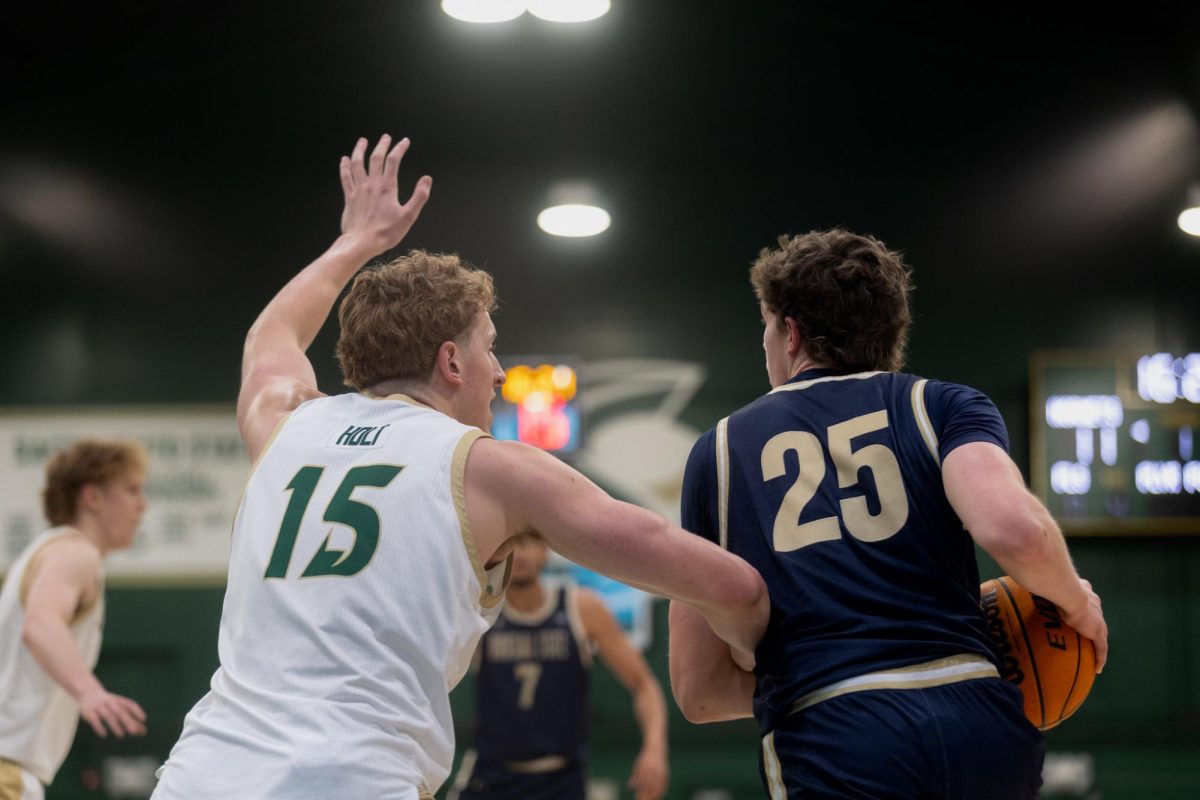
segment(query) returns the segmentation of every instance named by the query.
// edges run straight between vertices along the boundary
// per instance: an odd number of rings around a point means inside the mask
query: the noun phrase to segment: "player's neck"
[[[828,368],[828,365],[809,358],[802,349],[792,360],[788,374],[788,381],[792,380],[799,374],[808,370]]]
[[[539,579],[525,585],[518,585],[510,584],[506,592],[507,604],[517,611],[524,613],[530,613],[538,611],[544,605],[546,593]]]
[[[99,550],[102,556],[107,555],[111,548],[106,546],[107,538],[98,520],[85,513],[81,513],[65,526],[79,534]]]
[[[432,408],[453,417],[451,401],[430,382],[406,380],[385,380],[363,391],[365,395],[376,397],[389,397],[395,395],[402,395],[422,405]]]

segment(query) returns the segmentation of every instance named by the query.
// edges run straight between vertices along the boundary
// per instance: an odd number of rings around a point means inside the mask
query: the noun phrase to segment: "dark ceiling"
[[[1013,359],[1035,346],[1113,345],[1130,339],[1165,348],[1199,332],[1178,297],[1200,297],[1196,248],[1173,224],[1197,168],[1197,104],[1200,99],[1200,3],[1142,3],[1106,16],[1098,4],[1053,10],[909,7],[894,3],[613,0],[613,12],[594,23],[564,27],[526,17],[497,26],[470,26],[443,15],[436,0],[72,3],[5,10],[3,120],[0,124],[0,287],[6,312],[0,356],[1,403],[233,399],[241,334],[273,290],[333,239],[338,218],[337,161],[359,135],[409,135],[414,143],[401,177],[434,176],[433,196],[407,244],[457,252],[494,272],[502,298],[501,348],[513,352],[574,352],[588,359],[633,354],[705,360],[721,397],[746,397],[745,373],[760,370],[758,319],[744,271],[756,252],[779,234],[838,224],[874,234],[908,253],[917,282],[913,368],[979,380],[978,341],[1010,341]],[[533,221],[552,182],[571,178],[593,180],[613,213],[613,228],[595,240],[552,240]],[[325,380],[337,384],[327,350],[317,354]]]

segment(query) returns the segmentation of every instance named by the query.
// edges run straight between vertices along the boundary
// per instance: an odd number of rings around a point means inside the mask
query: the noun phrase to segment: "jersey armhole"
[[[921,379],[914,382],[911,394],[911,405],[915,421],[934,464],[940,469],[939,442],[927,410],[925,398],[925,391],[928,383],[928,379]]]
[[[480,586],[479,605],[485,609],[492,609],[502,600],[510,579],[513,556],[511,551],[505,561],[486,571],[478,553],[468,519],[465,492],[465,468],[470,449],[477,440],[490,436],[479,429],[472,429],[463,434],[454,449],[451,466],[451,494],[459,522],[461,537],[470,563]]]
[[[578,587],[573,584],[564,584],[560,590],[563,594],[563,602],[572,636],[575,640],[582,664],[586,667],[592,666],[592,644],[588,638],[579,608],[578,595]]]
[[[728,550],[728,508],[730,477],[730,465],[728,435],[728,429],[729,417],[724,417],[717,425],[715,431],[715,456],[717,476],[718,534],[718,544],[723,549]]]

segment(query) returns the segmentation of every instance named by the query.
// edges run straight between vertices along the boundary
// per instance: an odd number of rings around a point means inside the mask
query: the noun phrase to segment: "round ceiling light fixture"
[[[526,0],[442,0],[441,7],[446,14],[461,21],[476,23],[499,23],[514,19],[525,12],[527,5]]]
[[[611,7],[611,0],[528,0],[527,5],[528,10],[532,15],[547,21],[562,23],[578,23],[594,20],[607,13]]]

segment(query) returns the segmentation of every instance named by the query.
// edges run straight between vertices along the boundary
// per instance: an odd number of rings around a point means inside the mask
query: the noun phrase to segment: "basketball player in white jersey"
[[[43,512],[54,527],[35,538],[11,565],[0,591],[0,800],[39,800],[68,753],[81,715],[100,737],[145,734],[145,713],[135,701],[108,692],[92,672],[100,650],[104,612],[103,558],[109,553],[130,547],[147,504],[143,491],[147,458],[140,444],[122,441],[82,440],[55,454],[47,466],[47,485],[43,492]]]
[[[454,745],[447,692],[463,677],[478,639],[499,613],[512,546],[522,536],[538,536],[566,557],[631,584],[691,605],[733,649],[748,658],[766,626],[769,606],[763,581],[745,562],[642,509],[616,501],[558,459],[532,447],[488,438],[491,400],[504,377],[492,350],[496,334],[490,315],[495,303],[490,276],[449,257],[417,251],[359,275],[339,310],[338,356],[350,394],[325,397],[305,354],[344,287],[366,262],[400,243],[429,197],[432,180],[423,176],[407,202],[398,201],[397,170],[409,143],[382,138],[367,160],[365,138],[339,166],[345,202],[341,237],[274,297],[248,332],[237,418],[254,469],[235,522],[219,641],[220,666],[206,695],[189,714],[180,739],[162,770],[154,800],[247,798],[412,800],[431,796],[449,773]]]

